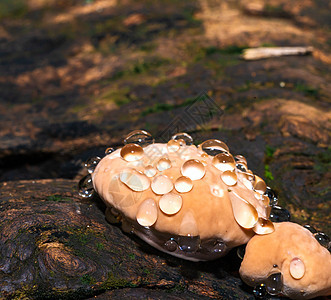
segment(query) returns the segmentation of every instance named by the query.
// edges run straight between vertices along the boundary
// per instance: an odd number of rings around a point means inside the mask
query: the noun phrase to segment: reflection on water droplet
[[[169,140],[169,142],[167,144],[167,148],[168,152],[176,152],[178,151],[180,147],[180,143],[176,140]]]
[[[267,292],[271,295],[277,295],[281,293],[283,285],[282,280],[282,274],[280,273],[273,273],[275,274],[271,274],[267,279],[265,283],[266,285]]]
[[[267,187],[266,190],[265,194],[270,200],[270,206],[274,206],[278,204],[278,198],[276,193],[269,187]]]
[[[155,194],[162,195],[170,192],[173,188],[173,184],[171,180],[165,175],[159,175],[153,179],[151,186],[152,189]]]
[[[254,286],[253,293],[255,298],[258,299],[266,299],[267,293],[266,287],[265,284],[261,284],[259,285],[255,287]]]
[[[149,179],[146,175],[142,174],[137,171],[133,169],[125,169],[127,170],[123,170],[120,174],[120,181],[124,183],[127,186],[134,191],[140,192],[145,190],[149,188],[150,184],[150,180]]]
[[[131,144],[131,143],[139,145],[143,147],[153,143],[154,141],[154,140],[151,134],[146,131],[142,130],[135,130],[130,133],[127,136],[124,140],[124,144]]]
[[[230,171],[226,171],[221,174],[221,178],[224,183],[229,186],[232,186],[236,184],[237,182],[237,176],[235,172]]]
[[[242,260],[243,260],[245,254],[246,246],[247,245],[242,245],[237,248],[237,252],[236,252],[238,257]]]
[[[171,168],[171,161],[167,158],[164,157],[160,159],[157,164],[157,168],[159,171],[163,171],[167,169]]]
[[[227,153],[222,153],[217,155],[213,158],[212,162],[215,167],[221,171],[233,171],[235,167],[235,162],[231,154]]]
[[[291,215],[290,217],[290,212],[286,209],[282,208],[278,206],[273,206],[271,209],[270,215],[269,219],[273,222],[285,222],[290,221]]]
[[[87,169],[90,174],[93,173],[98,163],[100,162],[101,158],[99,157],[93,157],[91,158],[90,158],[86,161],[84,165]]]
[[[199,145],[200,148],[201,146],[201,150],[207,153],[208,155],[215,156],[218,154],[224,153],[225,152],[229,152],[229,149],[227,145],[223,142],[219,140],[215,139],[212,139],[208,140]]]
[[[180,195],[173,193],[166,193],[168,194],[164,194],[159,200],[159,204],[160,210],[166,214],[171,215],[176,214],[181,209],[182,205],[182,198]]]
[[[157,206],[154,200],[150,198],[145,200],[140,204],[136,217],[137,221],[140,225],[145,227],[147,226],[151,226],[156,222],[157,218]]]
[[[148,165],[148,167],[147,165],[144,171],[145,175],[149,177],[153,177],[156,173],[157,171],[152,165]]]
[[[236,162],[241,163],[242,163],[247,166],[247,161],[245,157],[241,155],[236,155],[234,158]]]
[[[275,231],[273,223],[269,220],[264,219],[262,218],[258,218],[258,221],[253,228],[253,231],[258,234],[260,235],[269,234]]]
[[[320,244],[321,245],[324,247],[328,248],[329,247],[330,239],[326,234],[322,232],[319,232],[315,234],[314,235],[316,239]]]
[[[123,159],[129,162],[136,161],[141,159],[144,153],[144,151],[142,147],[136,144],[127,144],[121,149],[120,154]]]
[[[224,242],[220,241],[216,241],[216,242],[213,248],[211,249],[213,253],[220,253],[225,251],[226,250],[226,246]]]
[[[199,160],[195,159],[191,159],[187,161],[182,165],[181,170],[182,175],[188,177],[192,180],[198,180],[202,178],[205,174],[205,167]]]
[[[172,252],[176,251],[178,246],[177,242],[173,239],[171,237],[171,239],[167,241],[164,245],[165,249],[170,252]]]
[[[189,134],[185,133],[178,133],[174,135],[170,138],[173,140],[182,140],[185,142],[184,146],[185,144],[189,146],[193,144],[193,139]]]
[[[302,260],[296,257],[297,258],[293,258],[290,264],[290,272],[291,276],[295,279],[300,279],[304,276],[305,272],[305,266]]]
[[[90,174],[88,174],[81,179],[78,184],[78,192],[80,196],[84,198],[88,198],[92,196],[94,193],[94,191],[92,179]]]
[[[310,231],[310,232],[314,234],[315,233],[317,233],[317,231],[314,227],[307,224],[303,226],[305,228]]]
[[[116,224],[119,223],[121,218],[119,214],[112,210],[114,209],[112,208],[107,207],[105,213],[105,217],[108,222],[112,224]]]
[[[175,183],[175,188],[178,192],[183,193],[189,192],[193,187],[193,183],[191,179],[187,177],[183,176],[182,176],[178,178]]]
[[[105,154],[108,155],[115,151],[115,149],[111,147],[110,147],[105,150]]]
[[[243,172],[247,172],[247,166],[245,164],[241,163],[236,163],[236,167],[239,171]]]
[[[178,236],[178,239],[177,239],[180,250],[184,251],[185,252],[195,252],[199,249],[200,245],[200,237],[198,236]]]
[[[263,179],[256,175],[255,176],[255,180],[254,187],[255,191],[257,191],[263,194],[266,192],[266,185]]]

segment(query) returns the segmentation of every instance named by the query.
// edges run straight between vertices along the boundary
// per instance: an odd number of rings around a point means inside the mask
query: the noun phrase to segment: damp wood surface
[[[82,2],[74,0],[66,1],[0,1],[0,4],[0,235],[0,296],[11,299],[45,299],[131,298],[176,299],[189,298],[254,299],[238,276],[239,262],[234,254],[215,262],[194,264],[164,255],[106,222],[104,218],[104,207],[99,199],[82,200],[77,194],[77,182],[87,172],[81,167],[88,158],[104,154],[105,148],[122,146],[125,135],[135,129],[145,129],[159,141],[178,131],[186,131],[193,136],[195,145],[211,138],[222,140],[229,146],[231,153],[245,155],[250,169],[264,180],[279,195],[279,204],[291,212],[292,220],[301,224],[309,224],[330,235],[331,231],[330,149],[331,115],[330,95],[331,51],[330,8],[326,1],[245,0],[153,1],[114,1],[94,0]],[[262,47],[299,47],[313,47],[313,54],[305,56],[277,57],[248,62],[240,59],[244,49]],[[218,108],[217,116],[207,119],[189,113],[189,109],[201,91],[206,91]]]

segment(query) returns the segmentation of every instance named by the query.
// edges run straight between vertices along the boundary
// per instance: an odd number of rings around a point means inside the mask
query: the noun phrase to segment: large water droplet
[[[91,158],[90,158],[86,161],[84,165],[87,169],[90,174],[93,173],[98,163],[100,162],[101,158],[99,157],[93,157]]]
[[[168,194],[164,194],[159,200],[159,206],[161,211],[168,215],[172,215],[178,213],[182,206],[182,198],[180,195],[173,193],[166,193]]]
[[[259,218],[258,221],[253,228],[253,231],[258,234],[260,235],[269,234],[275,231],[273,223],[269,220],[263,219],[264,218]]]
[[[269,204],[270,206],[274,206],[278,204],[278,198],[276,193],[269,187],[267,187],[266,190],[266,192],[264,193],[270,200]]]
[[[235,162],[231,154],[227,153],[222,153],[215,156],[212,161],[213,165],[218,169],[223,172],[226,171],[233,171],[235,168]]]
[[[291,216],[289,211],[286,209],[282,208],[278,206],[273,206],[271,209],[270,215],[269,219],[273,222],[285,222],[290,221]]]
[[[205,167],[199,160],[195,159],[191,159],[187,161],[182,165],[181,170],[182,175],[188,177],[192,180],[198,180],[202,178],[205,174]]]
[[[154,193],[160,195],[166,194],[170,192],[173,188],[173,184],[171,180],[165,175],[160,175],[156,177],[155,177],[152,182],[151,187]]]
[[[92,196],[94,193],[94,191],[92,179],[90,174],[88,174],[81,179],[78,184],[78,192],[80,196],[84,198],[88,198]]]
[[[174,135],[170,138],[173,140],[182,140],[186,143],[185,144],[189,146],[193,144],[193,139],[189,134],[185,133],[178,133]]]
[[[229,152],[229,148],[228,147],[225,143],[219,140],[215,139],[211,139],[202,143],[202,144],[198,146],[202,148],[200,149],[208,154],[208,155],[215,156],[218,154],[224,153],[225,152]]]
[[[164,157],[160,159],[157,164],[157,168],[159,171],[163,171],[167,169],[171,168],[171,161],[167,158]]]
[[[314,227],[307,224],[303,226],[305,228],[310,231],[310,232],[314,234],[315,233],[317,233],[317,231]]]
[[[165,249],[170,252],[173,252],[177,250],[178,245],[176,241],[172,238],[171,239],[167,241],[164,245]]]
[[[236,163],[236,167],[239,171],[243,172],[247,172],[247,166],[245,164],[241,163]]]
[[[144,151],[142,147],[136,144],[127,144],[121,149],[120,154],[123,159],[129,162],[140,160],[143,156],[144,155]]]
[[[261,193],[262,194],[264,194],[266,191],[266,185],[263,179],[256,175],[255,174],[254,190]]]
[[[291,276],[295,279],[300,279],[304,276],[305,272],[305,266],[302,260],[296,257],[297,258],[293,258],[290,264],[290,272]]]
[[[147,226],[151,226],[156,222],[157,218],[157,206],[154,200],[154,199],[149,198],[149,199],[144,200],[140,205],[138,209],[136,217],[137,221],[140,225],[145,227]]]
[[[241,155],[236,155],[234,158],[236,162],[245,164],[247,167],[247,161],[245,157]]]
[[[151,134],[146,131],[142,130],[135,130],[130,133],[127,136],[124,140],[124,144],[131,144],[131,143],[139,145],[143,147],[153,143],[154,141],[154,140]]]
[[[152,165],[148,165],[148,167],[147,165],[144,171],[145,175],[149,177],[153,177],[156,173],[157,171]]]
[[[237,176],[235,172],[230,171],[226,171],[221,174],[221,178],[224,183],[229,186],[232,186],[236,184],[237,182]]]
[[[321,245],[324,247],[328,248],[330,243],[330,238],[325,233],[319,232],[315,234],[314,235],[316,239],[320,244]]]
[[[264,299],[262,300],[266,299],[267,293],[266,287],[265,284],[261,284],[259,285],[254,287],[253,292],[254,297],[257,299]]]
[[[200,237],[198,236],[178,236],[178,239],[177,239],[179,247],[182,251],[187,252],[195,252],[199,249],[200,245]]]
[[[253,228],[256,223],[258,219],[258,214],[254,206],[242,198],[233,191],[229,192],[229,194],[231,201],[232,207],[235,219],[240,226],[247,229],[249,228]]]
[[[175,188],[178,192],[182,193],[186,193],[193,189],[193,183],[191,179],[187,177],[183,176],[182,176],[178,178],[175,183]]]
[[[105,154],[108,155],[115,151],[115,149],[111,147],[110,147],[105,150]]]
[[[120,178],[121,182],[122,182],[131,189],[135,191],[140,192],[148,189],[150,185],[150,181],[148,177],[146,175],[142,174],[137,171],[133,169],[125,169],[127,170],[123,170],[120,174]]]
[[[267,279],[265,283],[266,285],[267,292],[271,295],[277,295],[281,293],[283,285],[282,280],[282,274],[280,273],[273,273],[275,274],[271,274]]]
[[[167,148],[168,152],[177,152],[180,148],[181,145],[180,145],[179,141],[175,140],[169,140],[169,142],[167,144]]]

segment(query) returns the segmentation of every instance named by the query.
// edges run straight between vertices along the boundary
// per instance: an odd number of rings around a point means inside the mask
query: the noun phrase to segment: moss
[[[295,91],[301,92],[308,96],[315,97],[317,97],[319,94],[319,89],[313,87],[302,83],[297,83],[294,88]]]
[[[266,157],[268,158],[272,158],[276,149],[273,147],[269,145],[266,145],[265,152]]]
[[[51,195],[46,198],[46,201],[62,202],[66,202],[71,201],[73,200],[69,198],[65,198],[61,195],[57,194],[53,195]]]
[[[131,260],[135,260],[135,254],[131,253],[129,254],[128,255]]]
[[[273,175],[270,169],[270,166],[269,165],[265,165],[264,168],[264,176],[267,181],[273,181],[274,179]]]
[[[116,289],[126,287],[134,287],[135,285],[131,284],[129,280],[121,278],[116,277],[113,273],[108,273],[107,279],[106,280],[100,287],[103,289]]]
[[[81,275],[80,280],[81,282],[86,285],[92,285],[96,283],[96,282],[95,278],[88,274],[86,274],[82,276]]]
[[[22,0],[4,0],[0,1],[0,19],[5,18],[20,18],[24,16],[28,11],[28,6],[26,1]]]
[[[97,250],[99,250],[99,251],[104,249],[104,245],[101,243],[97,243],[96,246]]]

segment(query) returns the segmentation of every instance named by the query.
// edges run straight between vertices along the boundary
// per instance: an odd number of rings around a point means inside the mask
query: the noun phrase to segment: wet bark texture
[[[87,200],[79,198],[76,191],[77,182],[86,172],[81,165],[90,157],[103,154],[107,147],[116,147],[122,144],[124,136],[134,129],[146,129],[160,142],[176,131],[186,131],[194,137],[196,144],[212,137],[227,143],[232,153],[245,155],[249,168],[259,175],[278,193],[280,204],[291,212],[293,221],[314,226],[319,230],[331,235],[330,172],[331,111],[330,107],[331,75],[331,51],[330,8],[326,1],[286,0],[224,1],[218,0],[182,1],[121,1],[103,0],[77,1],[24,0],[18,1],[0,1],[0,247],[0,297],[11,299],[86,299],[90,298],[179,299],[219,298],[224,299],[253,299],[252,291],[242,283],[238,275],[239,261],[233,251],[226,258],[207,263],[192,263],[164,255],[105,221],[103,203],[97,198]],[[248,62],[240,59],[243,48],[261,46],[314,46],[313,55],[272,58]],[[202,119],[188,110],[202,91],[206,91],[218,108],[218,114]]]

